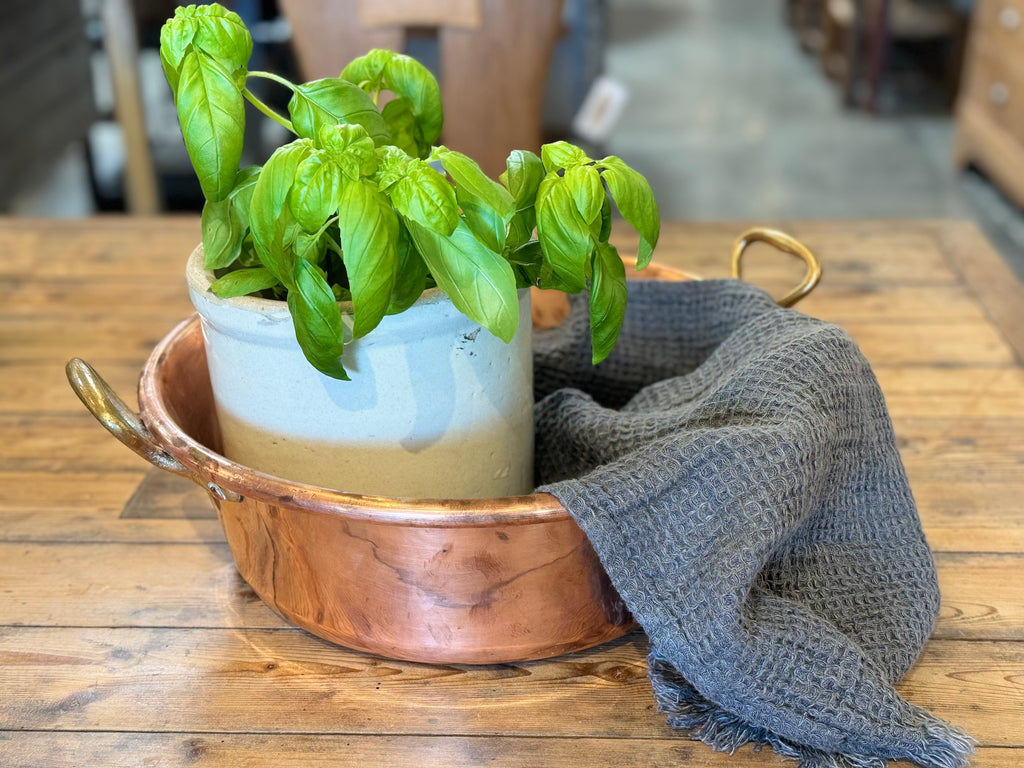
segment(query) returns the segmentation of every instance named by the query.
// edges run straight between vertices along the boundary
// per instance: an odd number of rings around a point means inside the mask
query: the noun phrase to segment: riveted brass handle
[[[78,358],[73,358],[66,365],[67,378],[73,390],[93,416],[115,437],[133,451],[156,467],[190,479],[206,487],[209,492],[223,500],[242,500],[237,494],[222,489],[213,483],[205,483],[198,478],[181,463],[157,444],[139,415],[132,411],[97,372],[86,362]]]
[[[783,307],[791,307],[811,292],[821,279],[822,269],[819,260],[806,246],[791,236],[781,231],[767,228],[753,228],[740,235],[733,245],[731,261],[731,273],[734,278],[742,279],[742,258],[747,248],[754,242],[765,242],[784,252],[796,256],[804,261],[807,267],[804,277],[796,287],[776,302]]]

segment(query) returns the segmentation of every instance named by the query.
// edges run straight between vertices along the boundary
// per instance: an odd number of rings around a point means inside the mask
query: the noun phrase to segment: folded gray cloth
[[[538,480],[542,490],[555,494],[586,532],[618,592],[650,638],[650,675],[658,702],[671,723],[719,749],[766,744],[808,768],[885,766],[889,757],[944,768],[964,765],[973,746],[970,737],[901,698],[892,686],[912,665],[934,626],[940,602],[935,570],[897,449],[881,390],[859,348],[841,328],[777,306],[765,292],[736,280],[630,284],[626,322],[616,349],[605,363],[591,367],[586,306],[577,301],[565,326],[535,336],[535,370]]]

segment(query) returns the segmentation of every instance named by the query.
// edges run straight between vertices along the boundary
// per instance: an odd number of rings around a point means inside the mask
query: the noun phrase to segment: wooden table
[[[732,759],[672,732],[657,712],[645,674],[646,641],[639,632],[598,649],[546,661],[485,667],[419,665],[380,659],[334,647],[284,623],[237,576],[213,511],[198,491],[170,483],[106,434],[77,401],[64,379],[63,363],[75,354],[91,361],[121,394],[129,396],[148,350],[190,310],[181,273],[185,257],[199,236],[198,220],[190,219],[100,219],[82,222],[0,222],[0,605],[0,766],[241,766],[245,765],[578,766],[782,766],[780,757],[745,749]],[[944,606],[933,638],[900,688],[907,698],[970,730],[981,742],[975,766],[1024,765],[1024,291],[971,224],[943,222],[782,223],[822,257],[825,281],[800,309],[844,325],[862,345],[883,387],[941,580]],[[730,244],[741,223],[667,226],[656,258],[705,276],[725,275]],[[781,292],[800,267],[764,251],[751,253],[750,279]]]

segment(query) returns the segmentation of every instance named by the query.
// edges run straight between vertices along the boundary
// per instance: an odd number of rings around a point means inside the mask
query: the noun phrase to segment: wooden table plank
[[[186,630],[167,628],[7,628],[0,631],[0,686],[9,696],[0,707],[0,730],[73,730],[298,732],[311,733],[493,735],[572,737],[666,738],[675,736],[656,709],[646,671],[647,641],[638,633],[593,650],[537,662],[484,666],[410,664],[347,651],[293,629]],[[1024,702],[1024,649],[1019,642],[932,641],[899,687],[907,698],[970,730],[983,746],[1024,746],[1024,733],[1017,727]]]
[[[411,765],[417,768],[474,768],[492,764],[508,768],[532,768],[559,765],[611,768],[641,765],[656,768],[734,768],[745,765],[783,767],[789,765],[767,751],[756,753],[748,746],[731,755],[682,738],[664,739],[492,737],[319,735],[301,734],[165,733],[154,734],[69,732],[56,733],[0,732],[0,762],[8,768],[78,768],[84,764],[110,768],[136,768],[141,765],[155,765],[164,768],[233,768],[263,766],[286,768]],[[972,768],[1019,768],[1017,749],[982,747],[971,761]],[[892,768],[906,768],[912,764],[900,761],[892,763]]]

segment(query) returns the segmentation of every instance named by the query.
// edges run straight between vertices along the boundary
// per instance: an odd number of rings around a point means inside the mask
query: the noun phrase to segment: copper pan
[[[131,411],[88,364],[75,358],[67,366],[72,387],[96,418],[119,439],[156,466],[189,478],[207,489],[219,515],[238,570],[264,602],[290,622],[340,645],[389,657],[426,662],[489,663],[538,659],[581,649],[616,638],[636,626],[609,581],[584,534],[554,497],[543,493],[510,498],[422,500],[354,495],[288,481],[240,465],[220,455],[220,442],[198,316],[180,323],[155,347],[141,373],[139,388],[140,415]],[[806,249],[780,233],[758,229],[737,240],[738,254],[752,240],[766,240],[808,261],[807,293],[821,272]],[[683,272],[655,267],[648,276],[663,279],[688,279]]]

